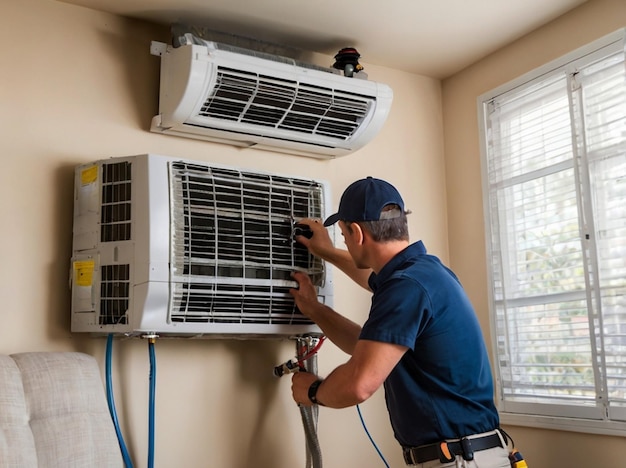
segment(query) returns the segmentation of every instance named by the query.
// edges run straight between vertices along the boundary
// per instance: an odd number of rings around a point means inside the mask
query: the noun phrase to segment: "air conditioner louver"
[[[323,302],[330,303],[332,299],[330,273],[322,262],[293,240],[294,223],[301,218],[323,217],[328,195],[326,182],[247,171],[151,155],[101,161],[77,168],[73,258],[72,331],[113,332],[129,334],[158,333],[164,335],[222,336],[278,336],[319,332],[316,326],[298,310],[288,290],[295,285],[290,276],[295,269],[310,274]]]
[[[386,120],[392,100],[392,90],[386,85],[356,78],[348,78],[320,68],[307,68],[294,62],[268,59],[266,53],[257,56],[220,48],[214,43],[205,41],[204,45],[191,44],[178,47],[153,47],[161,57],[161,81],[159,113],[153,120],[151,130],[157,132],[314,157],[325,158],[345,155],[360,148],[373,139]]]
[[[354,134],[372,106],[372,100],[339,92],[330,95],[327,90],[285,81],[281,82],[273,78],[219,68],[214,90],[200,109],[199,116],[244,123],[281,130],[297,132],[334,138],[346,141]]]

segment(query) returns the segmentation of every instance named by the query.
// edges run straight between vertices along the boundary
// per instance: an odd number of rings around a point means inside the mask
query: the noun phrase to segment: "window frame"
[[[495,378],[496,401],[502,423],[514,425],[573,431],[577,432],[623,436],[626,432],[626,421],[608,420],[599,416],[600,406],[584,407],[569,405],[551,405],[544,403],[505,401],[502,396],[501,378],[498,353],[497,318],[493,288],[489,286],[488,291],[489,314]],[[492,284],[494,279],[493,248],[491,241],[493,233],[489,199],[490,191],[487,159],[488,155],[487,144],[488,119],[487,108],[489,102],[502,94],[530,84],[539,79],[548,79],[553,76],[574,73],[580,66],[605,56],[612,51],[626,51],[626,28],[623,28],[565,55],[479,96],[477,101],[481,163],[483,203],[487,264],[488,284]],[[551,406],[555,408],[555,412],[549,411]]]

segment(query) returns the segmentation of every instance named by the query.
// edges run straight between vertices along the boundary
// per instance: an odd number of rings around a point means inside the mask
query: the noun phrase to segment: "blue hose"
[[[105,363],[106,385],[107,400],[110,414],[113,422],[126,468],[133,468],[133,464],[122,435],[117,416],[114,399],[112,384],[111,370],[113,334],[109,334],[107,338],[106,349],[106,359]]]
[[[156,360],[154,348],[154,339],[149,339],[150,374],[149,391],[149,427],[148,456],[148,468],[153,468],[154,464],[154,454],[155,410],[155,399],[156,377]]]
[[[359,405],[355,405],[362,425],[370,441],[377,452],[382,461],[385,465],[388,468],[390,468],[390,466],[370,434],[367,428],[361,412],[360,407]]]

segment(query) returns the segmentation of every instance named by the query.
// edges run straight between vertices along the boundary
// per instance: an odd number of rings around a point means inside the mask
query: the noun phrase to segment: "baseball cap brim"
[[[326,227],[330,226],[336,223],[336,222],[340,220],[340,216],[339,213],[335,213],[327,218],[324,222],[323,225]]]

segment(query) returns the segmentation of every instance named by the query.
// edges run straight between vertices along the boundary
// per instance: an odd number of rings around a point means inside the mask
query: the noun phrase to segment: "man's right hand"
[[[308,249],[310,253],[328,262],[337,267],[363,288],[370,291],[368,281],[371,271],[369,268],[361,269],[356,266],[348,250],[336,248],[333,243],[330,237],[329,232],[320,220],[307,218],[298,222],[298,224],[305,225],[310,229],[310,237],[301,235],[295,236],[295,240],[303,245]]]
[[[317,219],[306,218],[299,221],[297,225],[302,225],[307,226],[310,231],[310,237],[302,235],[296,235],[295,240],[306,247],[310,253],[325,260],[328,260],[334,248],[334,246],[327,229],[323,224],[321,220]]]

